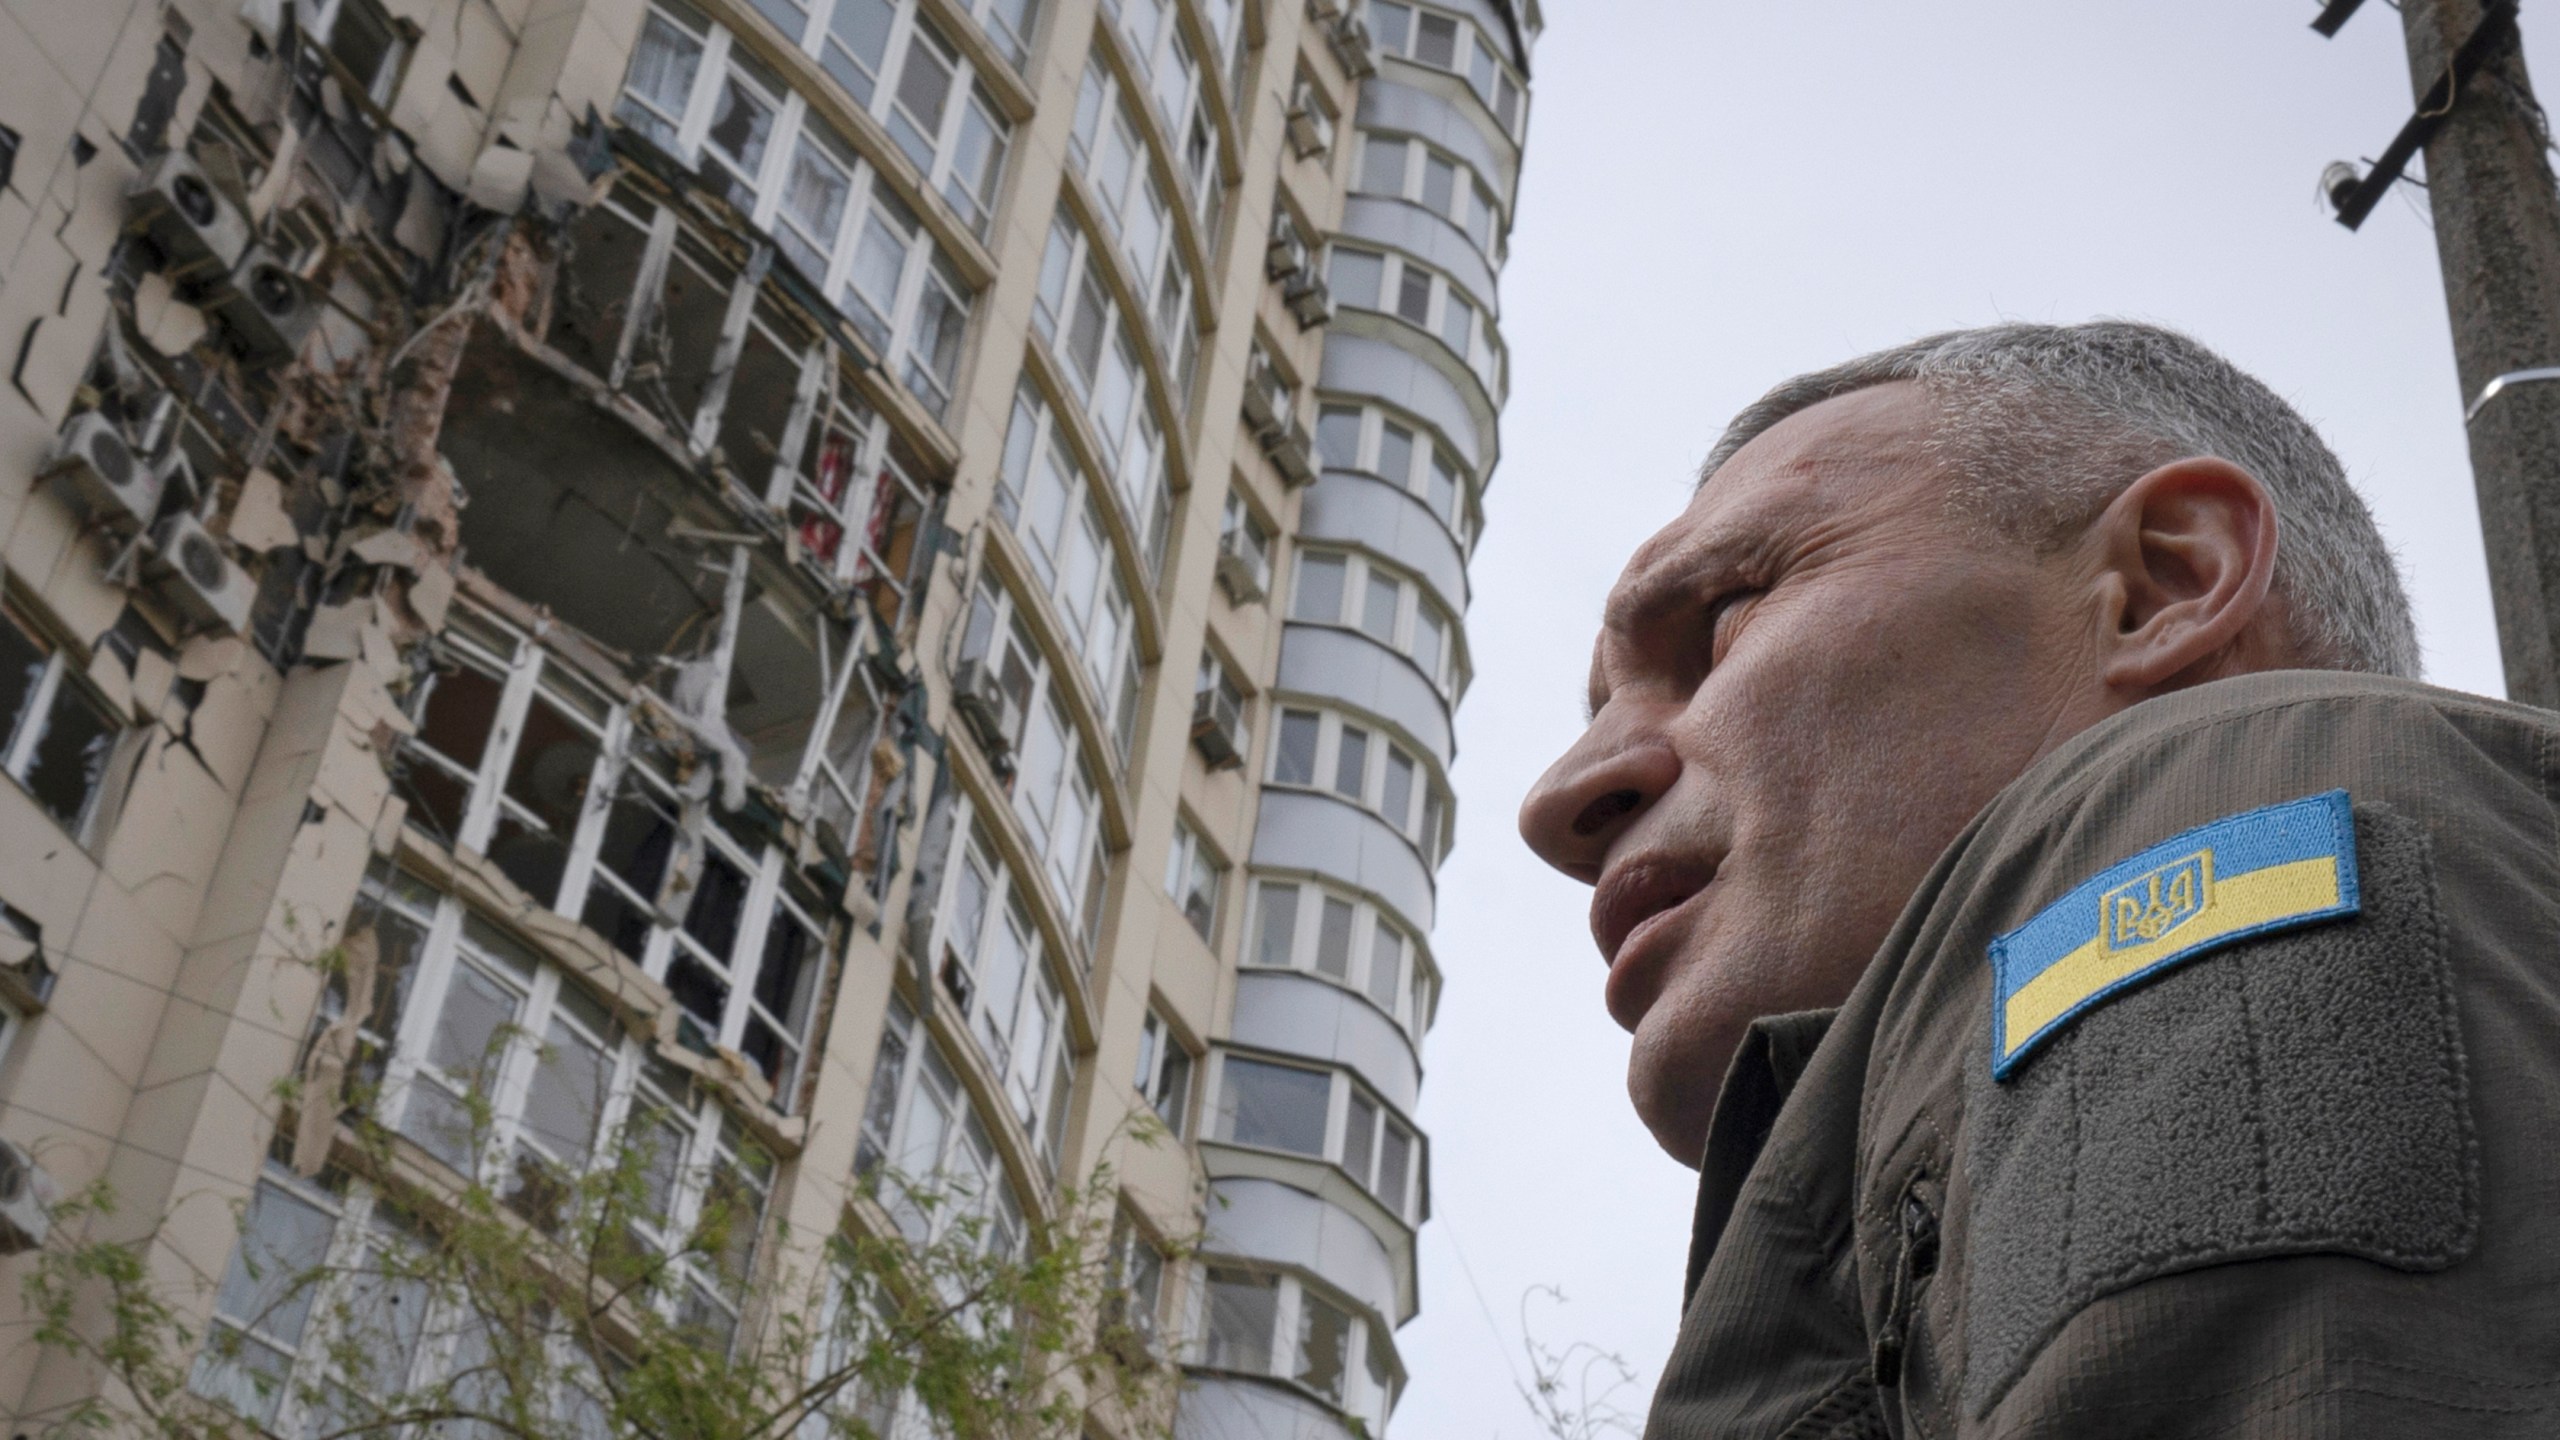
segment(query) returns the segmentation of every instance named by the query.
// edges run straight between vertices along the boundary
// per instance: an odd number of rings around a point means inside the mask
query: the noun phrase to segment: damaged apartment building
[[[226,1279],[263,1226],[329,1242],[367,1183],[320,1092],[362,1072],[407,1165],[473,1167],[458,1037],[525,1049],[482,1100],[496,1129],[574,1169],[646,1091],[694,1190],[746,1197],[754,1242],[693,1274],[680,1304],[724,1340],[770,1324],[757,1279],[804,1237],[901,1224],[864,1181],[883,1170],[960,1177],[1004,1242],[1105,1161],[1119,1193],[1122,1303],[1183,1367],[1177,1434],[1376,1436],[1408,1379],[1395,1331],[1417,1311],[1415,1237],[1430,1212],[1419,1055],[1444,978],[1465,970],[1428,940],[1454,814],[1452,717],[1471,670],[1462,617],[1509,374],[1496,297],[1523,151],[1537,0],[51,0],[47,0],[0,0],[0,1158],[0,1410],[37,1428],[98,1390],[95,1370],[31,1339],[20,1282],[62,1230],[136,1241],[187,1328],[236,1340],[188,1383],[279,1436],[310,1433],[287,1378],[336,1362],[286,1317],[233,1313]],[[104,1180],[118,1208],[55,1219],[53,1205]],[[1177,1144],[1132,1139],[1148,1112]]]

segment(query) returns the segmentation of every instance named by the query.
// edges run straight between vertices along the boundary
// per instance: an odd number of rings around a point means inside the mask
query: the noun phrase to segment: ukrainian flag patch
[[[2023,924],[1993,941],[1992,1076],[2009,1079],[2036,1048],[2084,1012],[2175,965],[2249,937],[2356,913],[2359,907],[2352,806],[2347,791],[2338,790],[2236,814],[2183,833],[2098,873]]]

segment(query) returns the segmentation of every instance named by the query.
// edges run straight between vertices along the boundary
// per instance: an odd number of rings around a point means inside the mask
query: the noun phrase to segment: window
[[[1223,1141],[1321,1158],[1326,1155],[1326,1134],[1332,1082],[1330,1072],[1231,1056],[1225,1057],[1217,1109],[1217,1138]]]
[[[1421,1212],[1420,1137],[1399,1114],[1347,1074],[1248,1058],[1230,1052],[1222,1058],[1216,1111],[1218,1140],[1334,1162],[1399,1219],[1412,1220]]]
[[[1451,644],[1455,629],[1446,612],[1420,582],[1367,556],[1304,548],[1299,553],[1290,619],[1302,623],[1351,627],[1381,645],[1409,657],[1437,691],[1453,700],[1463,689],[1464,673]]]
[[[1332,1408],[1361,1418],[1368,1433],[1379,1433],[1392,1412],[1400,1371],[1382,1323],[1350,1303],[1302,1279],[1227,1266],[1208,1266],[1203,1275],[1207,1313],[1198,1362],[1205,1366],[1285,1381]]]
[[[966,1021],[970,1034],[1011,1101],[1018,1123],[1036,1140],[1044,1134],[1052,1108],[1052,1081],[1065,1045],[1065,998],[1057,970],[1012,876],[984,837],[972,827],[945,869],[945,888],[934,932],[935,973],[940,987]]]
[[[1332,712],[1284,708],[1270,771],[1270,784],[1308,788],[1318,784],[1347,801],[1373,812],[1421,849],[1427,863],[1436,864],[1444,852],[1445,801],[1427,766],[1417,755],[1360,722],[1349,721]]]
[[[1214,175],[1214,145],[1209,138],[1210,122],[1202,102],[1201,61],[1181,31],[1174,0],[1105,0],[1104,11],[1114,20],[1132,70],[1146,90],[1164,128],[1163,133],[1184,150],[1183,180],[1191,187],[1201,207],[1203,232],[1214,229],[1217,191]],[[1227,13],[1228,35],[1235,33],[1231,3],[1221,0],[1217,7]]]
[[[1314,781],[1316,758],[1321,730],[1321,717],[1314,711],[1284,710],[1281,717],[1278,742],[1274,747],[1273,779],[1276,783],[1294,785],[1311,785]]]
[[[416,703],[418,730],[402,750],[409,820],[441,845],[477,849],[536,903],[577,918],[670,990],[680,1008],[679,1033],[698,1045],[727,1047],[748,1056],[786,1113],[797,1103],[809,1030],[829,960],[831,913],[780,847],[748,844],[719,822],[705,827],[697,878],[675,926],[655,923],[678,845],[678,788],[633,750],[628,712],[540,648],[466,609],[438,640],[441,663]]]
[[[1230,489],[1221,519],[1219,579],[1237,603],[1247,603],[1269,592],[1274,534],[1240,491]],[[1231,569],[1238,578],[1228,579]]]
[[[1332,295],[1342,304],[1365,309],[1389,309],[1400,318],[1435,335],[1491,390],[1501,391],[1502,358],[1498,339],[1490,327],[1479,323],[1479,309],[1456,290],[1448,279],[1401,255],[1385,255],[1335,246],[1329,272]]]
[[[687,9],[666,5],[650,10],[615,112],[619,120],[687,163],[698,162],[723,179],[731,199],[776,240],[778,250],[829,297],[923,405],[939,419],[948,406],[970,305],[968,292],[912,213],[796,93],[734,43],[731,34]],[[927,27],[880,15],[880,0],[833,0],[840,12],[809,27],[840,22],[851,30],[821,30],[820,58],[907,146],[924,134],[909,102],[958,95],[956,77],[935,69],[941,43]],[[918,163],[964,221],[983,233],[1007,138],[989,103],[973,94],[960,103],[937,103],[930,148]],[[905,83],[874,98],[861,57],[886,57],[889,30],[916,37]],[[789,0],[767,0],[769,15],[790,20]]]
[[[1416,497],[1465,544],[1470,534],[1470,518],[1465,508],[1468,488],[1466,466],[1447,445],[1436,440],[1426,427],[1388,411],[1331,403],[1320,410],[1317,444],[1327,469],[1367,472]]]
[[[1202,939],[1214,946],[1226,865],[1208,850],[1187,820],[1178,819],[1168,862],[1166,889],[1175,899],[1188,923]]]
[[[389,1128],[447,1167],[481,1178],[532,1224],[546,1229],[568,1219],[558,1211],[569,1181],[617,1158],[608,1140],[641,1149],[644,1191],[633,1227],[637,1238],[675,1258],[679,1271],[663,1299],[678,1319],[700,1322],[727,1341],[753,1267],[757,1229],[775,1167],[715,1095],[655,1053],[647,1037],[631,1034],[582,983],[505,935],[456,900],[395,871],[378,868],[363,890],[380,942],[376,1005],[359,1032],[382,1077],[380,1116]],[[711,1255],[687,1250],[706,1211],[723,1216],[733,1243]]]
[[[1135,491],[1147,484],[1141,478],[1161,465],[1165,446],[1151,406],[1143,402],[1146,370],[1135,336],[1148,324],[1177,389],[1187,398],[1198,360],[1198,333],[1188,321],[1188,277],[1177,262],[1167,263],[1154,294],[1156,302],[1150,317],[1129,317],[1102,272],[1092,239],[1063,208],[1055,217],[1044,253],[1033,325],[1061,364],[1089,419],[1106,465],[1125,474],[1124,487]],[[1181,292],[1168,302],[1168,283]]]
[[[1110,1270],[1104,1299],[1107,1320],[1126,1326],[1152,1353],[1159,1340],[1165,1303],[1166,1255],[1124,1208],[1117,1218],[1111,1242]]]
[[[1136,1088],[1176,1141],[1189,1137],[1192,1082],[1198,1059],[1159,1012],[1150,1009],[1142,1027]]]
[[[1380,51],[1464,77],[1506,134],[1519,136],[1523,96],[1520,82],[1496,48],[1496,38],[1482,33],[1472,22],[1450,14],[1394,0],[1371,0],[1367,12]]]
[[[1071,156],[1092,195],[1105,227],[1113,231],[1128,266],[1135,293],[1148,299],[1151,323],[1168,357],[1179,357],[1191,346],[1186,311],[1194,286],[1174,235],[1173,202],[1150,162],[1142,130],[1117,80],[1098,55],[1089,59],[1080,87],[1071,135]],[[1196,193],[1215,194],[1212,178],[1178,167],[1175,172]],[[1214,151],[1204,147],[1200,163],[1214,165]]]
[[[1013,738],[1012,807],[1034,850],[1043,860],[1063,909],[1078,916],[1087,932],[1099,923],[1101,852],[1099,789],[1078,731],[1054,685],[1050,660],[1034,639],[1014,597],[989,574],[981,574],[963,632],[958,664],[990,680],[1020,727]]]
[[[1209,1366],[1257,1374],[1269,1372],[1273,1350],[1272,1339],[1277,1323],[1280,1292],[1279,1278],[1259,1273],[1212,1266],[1205,1275],[1208,1317],[1203,1360]]]
[[[995,506],[1021,539],[1035,575],[1048,590],[1066,644],[1082,658],[1102,721],[1113,730],[1120,758],[1125,765],[1133,738],[1139,663],[1135,644],[1134,605],[1098,508],[1107,494],[1126,507],[1163,496],[1135,497],[1094,487],[1074,458],[1044,398],[1027,381],[1018,392],[998,476]],[[1162,516],[1152,505],[1147,512],[1125,507],[1121,516],[1146,549],[1143,559],[1152,567],[1161,562]],[[1141,527],[1142,515],[1156,523]]]
[[[1430,977],[1420,946],[1402,925],[1369,901],[1333,892],[1309,880],[1264,878],[1254,884],[1251,938],[1242,963],[1250,966],[1306,970],[1361,994],[1418,1038],[1426,1024]]]
[[[1008,1258],[1019,1254],[1027,1232],[1022,1208],[991,1137],[954,1070],[931,1037],[919,1035],[915,1013],[902,996],[893,996],[873,1077],[862,1142],[856,1156],[856,1177],[878,1184],[882,1202],[909,1242],[922,1245],[947,1237],[964,1221],[976,1225],[980,1253]]]
[[[0,769],[19,783],[36,803],[77,838],[102,828],[99,800],[111,787],[116,756],[127,728],[109,705],[91,689],[70,652],[28,624],[14,608],[0,603],[0,717]]]

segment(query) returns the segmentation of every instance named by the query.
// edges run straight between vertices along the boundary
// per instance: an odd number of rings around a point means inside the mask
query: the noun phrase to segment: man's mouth
[[[1701,891],[1715,877],[1715,864],[1663,856],[1647,856],[1630,859],[1611,867],[1596,886],[1590,911],[1591,930],[1605,962],[1615,965],[1622,949],[1639,931]]]

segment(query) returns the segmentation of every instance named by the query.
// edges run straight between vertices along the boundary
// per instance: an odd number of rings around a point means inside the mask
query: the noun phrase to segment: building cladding
[[[379,1114],[417,1165],[482,1164],[456,1135],[476,1083],[498,1131],[570,1167],[644,1102],[701,1179],[754,1202],[754,1259],[699,1267],[682,1304],[717,1330],[762,1326],[757,1274],[842,1225],[932,1227],[861,1182],[884,1173],[957,1177],[1001,1237],[1106,1163],[1120,1194],[1124,1285],[1186,1371],[1174,1424],[1190,1436],[1376,1434],[1407,1379],[1393,1335],[1417,1311],[1415,1235],[1430,1213],[1419,1057],[1446,967],[1428,943],[1452,820],[1453,713],[1471,669],[1462,618],[1509,369],[1496,298],[1527,118],[1535,0],[186,0],[155,6],[7,0],[0,32],[0,770],[0,1173],[30,1156],[43,1178],[0,1211],[2,1311],[50,1220],[25,1194],[111,1182],[121,1206],[83,1234],[139,1240],[190,1328],[234,1331],[242,1365],[272,1376],[330,1362],[226,1301],[246,1225],[335,1226],[364,1187],[311,1180],[348,1142],[311,1086],[378,1081]],[[58,1414],[99,1382],[61,1351],[0,1345],[0,1410]],[[193,1384],[292,1434],[295,1394],[199,1363]],[[525,1049],[479,1081],[453,1058],[472,1040]]]

